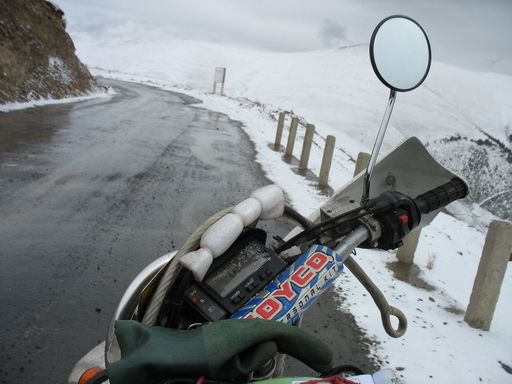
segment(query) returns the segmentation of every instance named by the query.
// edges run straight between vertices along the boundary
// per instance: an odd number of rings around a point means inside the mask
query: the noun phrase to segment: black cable
[[[308,229],[314,225],[314,223],[312,222],[307,218],[303,216],[298,212],[291,207],[287,205],[285,205],[284,212],[284,214],[290,217],[299,223],[304,229]]]
[[[342,221],[337,221],[327,226],[323,226],[320,232],[318,233],[322,233],[328,231],[337,227],[349,221],[353,220],[358,219],[369,214],[367,210],[356,215],[346,219]]]
[[[178,328],[181,315],[181,312],[184,299],[185,293],[187,289],[194,280],[194,276],[192,272],[188,270],[185,270],[184,274],[176,290],[172,296],[171,306],[169,315],[166,323],[166,327],[174,328]]]
[[[366,208],[362,206],[325,220],[301,232],[283,244],[273,250],[278,254],[284,251],[305,241],[310,240],[316,237],[320,234],[341,224],[339,220],[351,215],[356,214]],[[351,217],[350,220],[361,217],[369,213],[365,211],[359,214],[355,217]],[[335,223],[325,229],[324,227],[331,223]]]

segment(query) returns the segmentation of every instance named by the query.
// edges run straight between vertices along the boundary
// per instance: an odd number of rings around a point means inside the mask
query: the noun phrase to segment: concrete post
[[[504,278],[512,247],[512,223],[501,221],[493,221],[490,225],[483,250],[469,303],[464,320],[473,328],[478,328],[489,331],[502,284]]]
[[[304,170],[302,169],[307,169],[308,164],[312,145],[312,143],[315,131],[315,126],[311,124],[307,124],[307,125],[302,151],[299,163],[299,169]]]
[[[319,186],[326,186],[328,182],[329,173],[330,171],[335,144],[336,138],[331,135],[327,135],[322,162],[319,177]]]
[[[277,131],[276,133],[275,144],[274,146],[277,151],[280,148],[282,137],[283,130],[285,117],[285,112],[281,112],[279,115],[278,122]]]
[[[367,168],[370,158],[370,154],[362,152],[361,151],[358,155],[357,161],[356,162],[356,166],[354,172],[354,176],[355,176]]]
[[[420,235],[422,230],[416,230],[406,235],[404,239],[404,245],[398,249],[396,255],[398,259],[402,262],[410,264],[414,262],[415,251],[416,251],[419,240]]]
[[[290,156],[293,155],[293,151],[296,135],[299,120],[297,117],[293,117],[291,123],[289,136],[285,153],[286,156]]]

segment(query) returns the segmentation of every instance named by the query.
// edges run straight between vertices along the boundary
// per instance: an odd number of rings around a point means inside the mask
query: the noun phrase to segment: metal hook
[[[387,310],[381,310],[381,315],[383,326],[390,337],[398,338],[404,335],[407,329],[407,319],[403,312],[397,308],[392,306],[388,306]],[[394,329],[391,323],[391,316],[395,316],[398,320],[398,325],[397,329]]]
[[[407,319],[403,312],[396,308],[389,305],[384,295],[352,257],[348,257],[344,263],[370,294],[381,313],[381,317],[384,328],[389,336],[397,338],[403,336],[407,329]],[[391,323],[391,316],[397,317],[398,321],[398,327],[395,331]]]

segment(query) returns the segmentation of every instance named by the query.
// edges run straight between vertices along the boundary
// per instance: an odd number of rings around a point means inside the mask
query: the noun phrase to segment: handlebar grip
[[[415,198],[414,201],[422,215],[426,214],[445,206],[454,201],[465,197],[469,191],[468,187],[465,182],[458,178],[453,178],[452,180]]]

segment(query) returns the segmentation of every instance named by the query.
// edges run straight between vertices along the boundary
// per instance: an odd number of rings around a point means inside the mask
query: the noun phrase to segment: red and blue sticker
[[[317,245],[313,245],[305,252],[291,265],[278,276],[263,290],[243,307],[231,316],[232,319],[247,318],[260,318],[291,323],[319,297],[341,273],[343,269],[343,262],[340,256],[328,247]]]

